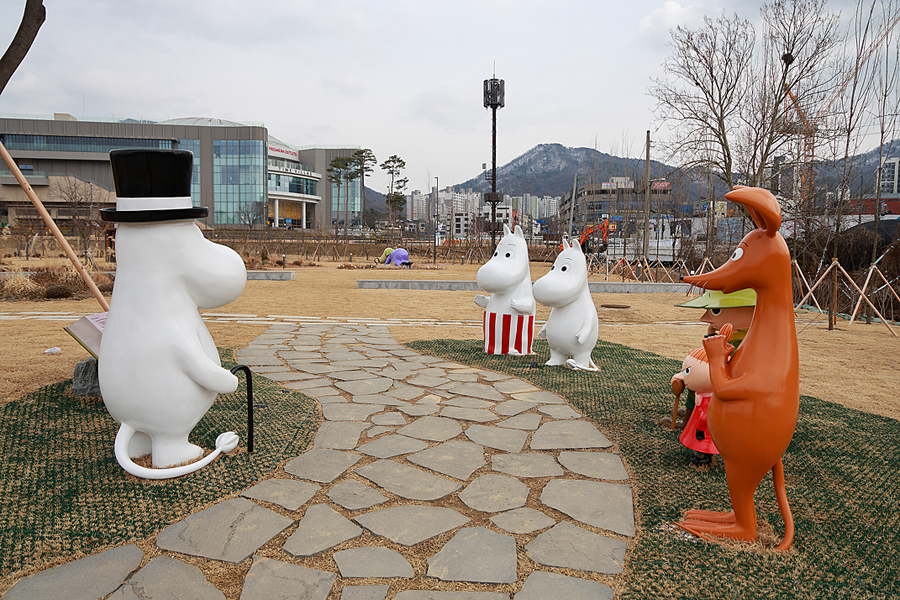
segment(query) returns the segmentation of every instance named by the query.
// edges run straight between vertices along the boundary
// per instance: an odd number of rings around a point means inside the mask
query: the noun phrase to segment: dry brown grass
[[[296,269],[295,281],[250,281],[237,301],[209,312],[267,315],[288,315],[330,317],[456,320],[480,322],[483,311],[472,301],[475,292],[459,292],[356,289],[356,279],[415,279],[474,280],[478,265],[438,264],[436,269],[421,261],[415,270],[385,267],[362,270],[336,268],[344,261]],[[895,357],[900,355],[900,342],[881,325],[853,324],[840,320],[835,331],[828,331],[824,316],[814,313],[800,314],[797,326],[801,366],[801,393],[893,418],[900,418],[900,396],[894,394],[900,373]],[[701,342],[706,327],[698,322],[700,311],[674,307],[685,298],[680,294],[595,294],[603,339],[680,360]],[[7,320],[0,347],[8,361],[0,378],[0,401],[9,401],[49,383],[70,378],[76,364],[88,354],[62,330],[65,321]],[[399,343],[420,339],[470,339],[482,336],[479,327],[448,325],[437,326],[399,325],[390,328]],[[100,311],[95,299],[0,303],[0,313],[46,312],[90,313]],[[209,322],[208,328],[219,346],[242,347],[266,329],[266,325]],[[535,280],[549,270],[549,264],[532,263],[532,276]],[[43,355],[44,350],[55,345],[63,349],[62,355]],[[546,319],[550,309],[538,306],[538,319]],[[627,309],[601,308],[603,304],[630,305]]]

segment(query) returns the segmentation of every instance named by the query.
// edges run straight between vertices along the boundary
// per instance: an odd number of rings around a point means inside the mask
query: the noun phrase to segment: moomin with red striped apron
[[[489,354],[514,354],[525,355],[532,354],[532,348],[535,315],[515,315],[507,313],[498,313],[485,311],[483,319],[484,344],[484,351]]]

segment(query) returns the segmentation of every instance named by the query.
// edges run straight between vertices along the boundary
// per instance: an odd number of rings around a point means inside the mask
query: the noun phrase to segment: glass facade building
[[[179,149],[192,151],[191,199],[194,206],[208,208],[208,218],[197,220],[201,226],[214,227],[271,226],[297,228],[329,228],[334,217],[343,222],[347,208],[347,186],[336,187],[321,179],[336,156],[349,156],[356,147],[298,147],[272,139],[263,123],[250,124],[203,117],[194,117],[155,121],[143,119],[78,119],[66,113],[45,116],[0,115],[0,138],[41,199],[49,207],[55,203],[50,193],[54,180],[70,177],[99,185],[109,198],[103,203],[115,205],[115,188],[108,152],[115,149]],[[0,201],[24,213],[34,208],[19,197],[19,187],[11,177],[0,177]],[[351,223],[359,224],[361,215],[361,190],[359,180],[349,184]],[[65,206],[51,208],[54,213]]]
[[[192,205],[198,208],[201,204],[200,167],[200,141],[197,139],[179,139],[179,149],[191,151],[193,154],[193,163],[191,185],[191,191]]]
[[[215,206],[215,225],[253,225],[265,223],[267,199],[266,192],[266,144],[261,140],[213,140],[213,186]]]
[[[331,183],[331,192],[332,224],[342,224],[347,217],[348,201],[349,194],[349,225],[353,226],[361,224],[361,195],[360,180],[358,179],[349,182],[349,193],[348,190],[348,182],[344,181],[339,187],[336,183]]]

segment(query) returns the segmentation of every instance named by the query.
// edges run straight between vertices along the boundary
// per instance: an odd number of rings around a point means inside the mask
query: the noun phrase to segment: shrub
[[[4,279],[0,283],[0,297],[7,300],[38,299],[43,297],[44,288],[29,277],[25,276],[21,271],[16,271],[14,274]]]
[[[74,296],[74,291],[68,286],[64,284],[52,284],[44,290],[44,297],[48,299],[53,299],[70,298]]]

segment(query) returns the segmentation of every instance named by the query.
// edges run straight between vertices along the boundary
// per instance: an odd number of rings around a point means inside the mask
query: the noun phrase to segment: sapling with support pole
[[[869,269],[863,286],[860,292],[860,296],[851,315],[849,324],[852,325],[858,313],[867,288],[870,282],[872,276],[876,271],[885,284],[875,292],[886,287],[889,289],[898,302],[900,302],[900,297],[878,267],[878,264],[892,248],[894,244],[892,243],[890,247],[876,260],[872,264]]]
[[[897,334],[891,327],[883,316],[855,283],[852,278],[843,268],[840,264],[837,259],[832,259],[832,263],[825,271],[802,299],[798,302],[797,306],[803,304],[807,298],[813,295],[813,293],[824,280],[827,275],[833,270],[839,270],[850,284],[860,295],[860,300],[865,300],[868,305],[891,333],[896,338]]]
[[[4,145],[0,142],[0,154],[21,187],[35,207],[37,211],[60,245],[76,270],[104,311],[109,312],[109,305],[95,283],[86,270],[54,221],[23,175]]]

